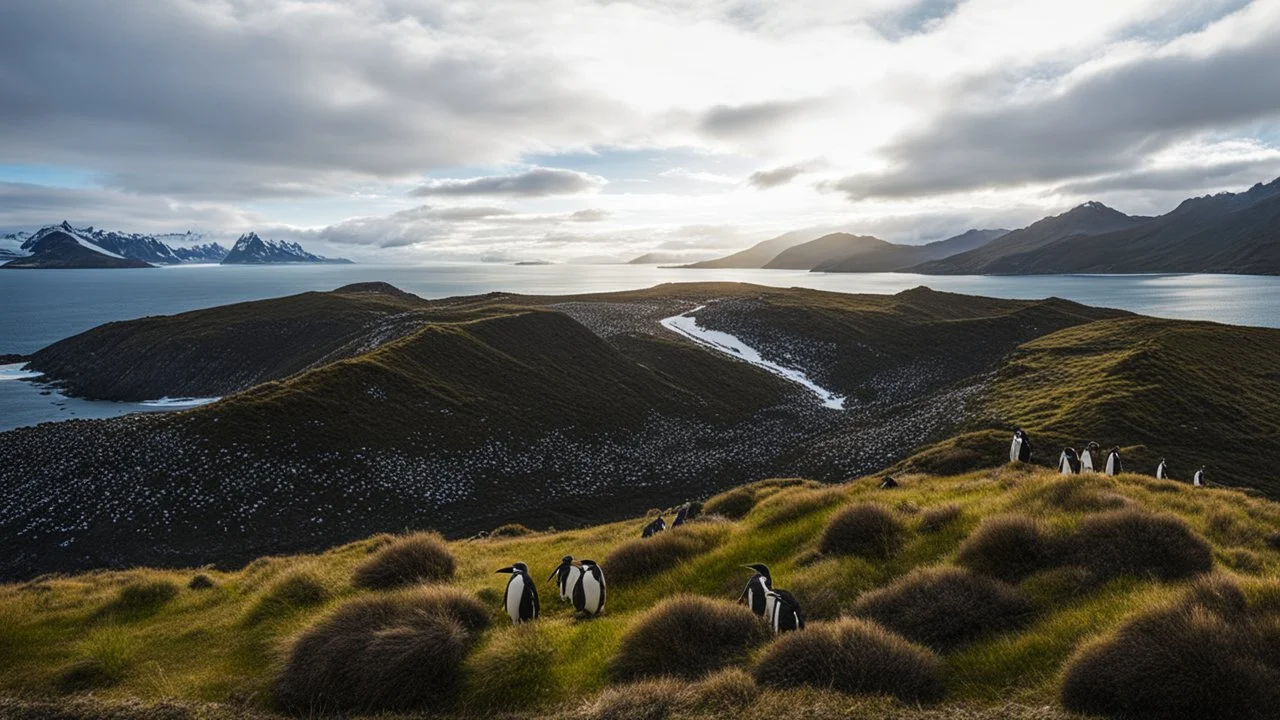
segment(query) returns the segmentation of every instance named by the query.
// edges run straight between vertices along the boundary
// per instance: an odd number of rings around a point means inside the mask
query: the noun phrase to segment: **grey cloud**
[[[815,106],[817,102],[813,100],[796,100],[792,101],[773,101],[733,106],[721,105],[712,108],[700,118],[699,127],[703,132],[711,136],[724,139],[753,136],[772,130],[794,119]]]
[[[1082,196],[1115,191],[1137,191],[1144,190],[1201,193],[1212,187],[1219,186],[1237,187],[1259,181],[1266,181],[1280,174],[1280,158],[1267,158],[1230,161],[1204,165],[1198,164],[1178,167],[1144,168],[1067,183],[1056,188],[1058,192]]]
[[[77,225],[91,225],[113,229],[142,232],[181,232],[214,228],[234,230],[252,227],[265,221],[261,215],[221,205],[194,205],[157,198],[94,188],[62,188],[22,183],[0,182],[0,228],[35,227],[67,220]]]
[[[480,220],[508,216],[514,214],[512,210],[496,207],[485,207],[462,206],[436,209],[430,210],[430,216],[441,220],[458,222]]]
[[[94,168],[108,185],[132,191],[209,199],[318,194],[363,178],[402,179],[425,169],[506,162],[531,146],[590,143],[624,114],[614,102],[570,87],[574,72],[551,58],[477,39],[466,14],[448,14],[452,26],[441,32],[441,17],[395,0],[284,2],[202,2],[11,0],[0,5],[0,156],[7,162],[54,164]]]
[[[604,209],[591,208],[581,209],[570,214],[569,219],[575,222],[598,222],[608,219],[612,214]]]
[[[515,175],[481,177],[469,179],[452,179],[432,181],[413,190],[411,194],[417,196],[501,196],[534,197],[573,194],[600,189],[606,182],[600,177],[572,170],[549,168],[535,168]]]
[[[803,165],[789,165],[768,170],[762,170],[754,172],[748,177],[748,184],[758,189],[768,189],[787,184],[799,175],[807,171]]]
[[[1234,46],[1207,57],[1150,55],[1082,80],[1040,101],[1001,105],[980,111],[943,115],[930,127],[887,148],[892,168],[884,173],[853,175],[821,187],[842,192],[853,200],[875,197],[904,198],[990,187],[1004,187],[1029,183],[1062,182],[1078,178],[1130,171],[1152,153],[1207,130],[1224,130],[1280,114],[1280,41],[1273,37],[1245,46]]]

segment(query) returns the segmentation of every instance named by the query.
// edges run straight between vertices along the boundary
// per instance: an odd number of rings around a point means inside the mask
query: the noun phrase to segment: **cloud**
[[[1072,72],[1032,98],[999,103],[982,109],[938,116],[932,124],[887,146],[889,170],[851,175],[824,186],[844,193],[852,200],[872,198],[910,198],[980,189],[1053,182],[1132,170],[1153,154],[1212,129],[1235,128],[1247,123],[1280,117],[1280,41],[1280,12],[1253,18],[1264,26],[1227,43],[1212,33],[1214,42],[1183,42],[1168,51],[1136,55],[1124,63]],[[1249,19],[1243,17],[1220,30],[1236,29]]]
[[[685,179],[708,183],[727,185],[737,185],[740,181],[738,178],[716,173],[689,170],[682,167],[677,167],[657,173],[659,177]]]
[[[804,100],[770,101],[737,105],[718,105],[707,111],[699,120],[699,129],[710,136],[721,139],[740,139],[775,131],[815,107],[818,103],[810,98]]]
[[[606,182],[602,177],[572,170],[538,167],[513,175],[480,177],[476,178],[435,180],[421,186],[410,192],[415,196],[496,196],[537,197],[575,194],[599,190]]]
[[[588,208],[576,211],[570,214],[569,219],[575,222],[600,222],[608,219],[613,214],[606,210],[595,208]]]
[[[430,217],[446,221],[459,222],[505,217],[514,214],[512,210],[496,207],[459,206],[453,207],[433,209],[429,211]]]
[[[219,204],[174,202],[166,199],[95,188],[63,188],[24,183],[0,182],[0,228],[38,227],[67,220],[78,226],[86,225],[139,232],[183,232],[193,229],[223,229],[230,233],[265,223],[267,219],[261,214]]]
[[[756,171],[752,173],[747,180],[748,184],[758,189],[767,189],[787,184],[800,174],[806,172],[806,168],[801,164],[778,167],[773,169]]]

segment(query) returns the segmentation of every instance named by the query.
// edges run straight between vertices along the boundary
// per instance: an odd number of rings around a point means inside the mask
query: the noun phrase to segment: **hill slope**
[[[894,248],[891,244],[871,236],[858,236],[847,233],[832,233],[811,241],[786,249],[763,266],[767,269],[799,269],[808,270],[824,263],[854,255],[889,252]]]
[[[1009,232],[1003,229],[971,229],[957,236],[919,246],[885,243],[886,247],[869,248],[864,252],[833,258],[812,267],[816,272],[886,272],[902,270],[922,262],[944,258],[981,247]]]
[[[809,241],[822,234],[818,231],[802,230],[789,232],[756,244],[751,247],[724,257],[689,264],[680,267],[694,269],[725,268],[762,268],[779,254],[789,248]]]
[[[23,243],[22,248],[30,254],[11,260],[0,267],[18,269],[57,269],[148,268],[153,266],[144,261],[125,257],[97,245],[64,222],[61,226],[48,227],[34,234]]]
[[[736,490],[745,515],[741,520],[706,519],[641,544],[641,519],[570,531],[508,536],[447,544],[457,567],[447,585],[482,604],[473,638],[452,661],[432,660],[433,671],[456,680],[408,717],[619,718],[736,717],[879,717],[914,720],[960,717],[978,720],[1066,720],[1064,676],[1069,668],[1089,667],[1088,649],[1117,643],[1172,607],[1188,607],[1219,635],[1187,656],[1171,649],[1175,634],[1142,634],[1149,661],[1115,680],[1138,713],[1165,693],[1217,703],[1225,712],[1263,706],[1275,658],[1252,665],[1255,673],[1224,690],[1217,669],[1248,650],[1253,634],[1235,641],[1239,618],[1258,618],[1257,641],[1274,620],[1280,557],[1269,542],[1280,522],[1280,508],[1268,501],[1139,476],[1060,478],[1046,471],[1009,467],[954,476],[899,476],[900,488],[879,491],[873,477],[825,489],[799,480],[763,482]],[[401,592],[353,587],[353,570],[392,540],[382,535],[312,555],[264,557],[237,571],[143,569],[46,578],[0,589],[0,712],[12,717],[127,717],[276,718],[275,678],[298,636],[338,610],[369,602],[391,604],[431,593],[413,585]],[[904,636],[938,649],[916,651],[936,660],[932,670],[897,664],[890,688],[909,684],[910,672],[937,673],[941,696],[919,705],[868,691],[834,691],[819,674],[801,677],[822,687],[772,685],[764,666],[785,640],[763,639],[737,655],[719,649],[739,639],[732,633],[702,640],[699,623],[636,647],[640,624],[673,611],[656,607],[676,594],[691,593],[728,606],[750,576],[746,563],[767,563],[778,586],[790,588],[808,615],[807,633],[816,641],[843,613],[873,619],[902,643]],[[1033,522],[1063,548],[1087,547],[1092,527],[1131,523],[1075,566],[1045,557],[1024,566],[977,540],[984,524],[1011,517]],[[600,559],[610,583],[606,612],[595,619],[577,619],[542,581],[564,554]],[[895,539],[888,553],[834,551],[824,538],[836,514],[868,501],[885,510]],[[611,669],[647,646],[661,652],[675,644],[719,673],[707,680],[685,677],[630,682]],[[514,628],[500,610],[504,581],[494,569],[525,561],[542,589],[542,618]],[[1166,549],[1170,535],[1206,551],[1169,564],[1168,555],[1145,553],[1135,512],[1159,515],[1177,531],[1151,541]],[[403,677],[354,651],[332,661],[375,671],[380,684],[399,698],[426,681],[417,671]],[[403,629],[394,636],[402,650],[435,656],[440,637]],[[819,645],[800,657],[847,678],[836,649]],[[941,594],[912,595],[904,590],[940,576],[968,579]],[[876,609],[877,591],[896,593],[895,614]],[[657,560],[648,570],[628,559],[644,548]],[[329,686],[336,699],[362,686]],[[1000,442],[983,449],[997,460],[1006,452]],[[354,636],[378,628],[347,627]],[[208,589],[187,585],[201,575]],[[723,507],[728,494],[706,504]]]

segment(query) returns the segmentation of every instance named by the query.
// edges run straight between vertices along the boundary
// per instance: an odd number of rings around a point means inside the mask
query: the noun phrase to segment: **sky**
[[[29,229],[61,221],[134,232],[195,232],[231,240],[244,231],[301,242],[312,251],[368,262],[410,263],[443,260],[621,261],[649,252],[669,261],[719,256],[785,231],[849,230],[907,244],[938,240],[971,228],[1018,227],[1092,199],[1132,214],[1166,213],[1185,197],[1242,189],[1280,176],[1280,0],[858,0],[596,0],[445,2],[410,0],[5,0],[0,3],[0,229]]]

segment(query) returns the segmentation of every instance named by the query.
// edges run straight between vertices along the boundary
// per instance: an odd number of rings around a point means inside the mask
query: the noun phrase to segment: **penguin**
[[[772,602],[769,624],[775,634],[799,630],[804,628],[805,624],[803,612],[796,598],[789,592],[785,590],[768,590],[768,597]]]
[[[551,574],[547,581],[556,580],[561,601],[571,603],[573,589],[582,572],[581,567],[573,563],[572,555],[565,555],[561,563]]]
[[[667,526],[663,517],[659,516],[656,519],[646,525],[643,529],[642,534],[642,538],[648,538],[653,536],[666,530]]]
[[[1032,453],[1032,446],[1028,435],[1020,428],[1015,430],[1014,436],[1010,448],[1010,462],[1030,462]]]
[[[1204,487],[1207,482],[1207,478],[1205,473],[1204,466],[1203,466],[1194,474],[1193,481],[1193,486],[1198,487]]]
[[[687,520],[690,507],[689,503],[686,502],[678,508],[676,515],[671,525],[672,528],[683,525]]]
[[[1082,472],[1096,472],[1094,460],[1101,452],[1098,442],[1090,442],[1086,447],[1080,457],[1081,468]]]
[[[1081,463],[1074,449],[1069,447],[1063,450],[1060,456],[1059,463],[1059,470],[1061,475],[1070,475],[1079,474],[1081,469]]]
[[[1168,479],[1166,462],[1163,457],[1156,468],[1155,477],[1158,479],[1163,480]]]
[[[891,476],[886,476],[884,480],[878,485],[879,489],[892,489],[898,487],[899,483]]]
[[[576,611],[594,616],[602,612],[605,608],[606,590],[605,578],[601,569],[594,561],[583,559],[581,563],[581,572],[573,588],[572,595],[572,601]]]
[[[537,590],[528,573],[528,566],[522,562],[518,562],[510,566],[501,569],[495,572],[510,574],[504,595],[504,607],[515,625],[532,621],[538,617],[540,608]]]
[[[758,616],[769,619],[772,601],[769,597],[772,584],[771,574],[767,565],[761,564],[743,566],[756,572],[748,582],[737,602],[747,605],[749,609]]]
[[[1113,447],[1108,453],[1105,466],[1105,474],[1109,476],[1113,476],[1123,472],[1123,469],[1118,447]]]

